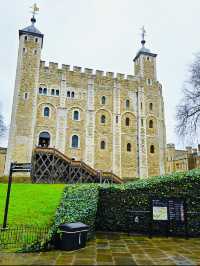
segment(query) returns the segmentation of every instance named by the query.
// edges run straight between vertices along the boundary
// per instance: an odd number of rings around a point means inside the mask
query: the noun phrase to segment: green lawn
[[[61,184],[12,184],[10,202],[10,206],[8,214],[8,222],[9,226],[13,226],[22,224],[27,225],[37,225],[41,226],[50,224],[54,217],[55,212],[60,200],[65,185]],[[7,185],[5,184],[0,184],[0,224],[3,224],[3,219],[5,204]]]

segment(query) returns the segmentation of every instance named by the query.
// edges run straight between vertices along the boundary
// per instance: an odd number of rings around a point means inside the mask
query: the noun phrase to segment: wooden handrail
[[[96,176],[100,173],[99,172],[84,162],[83,161],[73,160],[55,148],[39,147],[35,147],[37,148],[34,148],[33,152],[37,152],[50,153],[56,155],[69,163],[73,166],[79,166],[85,168],[85,170],[89,171],[91,174]],[[119,177],[113,173],[112,172],[108,172],[104,171],[106,172],[101,172],[101,176],[104,177],[106,177],[115,181],[118,183],[123,183],[123,180]]]

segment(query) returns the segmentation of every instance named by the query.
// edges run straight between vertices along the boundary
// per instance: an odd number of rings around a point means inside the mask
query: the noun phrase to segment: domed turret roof
[[[25,33],[25,31],[30,33],[39,34],[43,34],[33,25],[35,24],[33,24],[29,26],[24,28],[24,29],[21,30],[24,31]]]
[[[26,34],[35,36],[43,38],[44,35],[35,27],[36,20],[35,17],[32,17],[31,19],[31,23],[33,23],[29,26],[28,26],[21,30],[19,30],[19,36],[22,36],[20,35]]]

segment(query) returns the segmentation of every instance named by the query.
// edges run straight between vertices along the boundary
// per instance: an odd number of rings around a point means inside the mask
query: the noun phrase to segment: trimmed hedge
[[[169,198],[174,197],[186,199],[187,209],[188,212],[200,212],[200,169],[181,173],[176,173],[169,175],[140,180],[133,183],[129,183],[122,185],[113,185],[108,188],[100,188],[98,208],[96,223],[97,230],[108,231],[127,231],[130,227],[134,233],[133,224],[128,223],[128,210],[146,211],[150,210],[150,198],[154,197],[161,198]],[[198,235],[200,232],[200,214],[196,215],[194,214],[188,214],[188,230],[191,235]],[[149,232],[149,215],[143,218],[143,222],[135,225],[135,230],[142,232]]]
[[[47,238],[44,242],[40,243],[34,243],[20,251],[25,252],[33,252],[43,250],[48,250],[53,249],[57,233],[59,230],[59,225],[65,223],[77,222],[81,222],[86,224],[90,226],[90,231],[88,235],[88,239],[92,237],[95,231],[95,222],[97,210],[98,198],[99,192],[97,184],[78,184],[74,185],[67,185],[64,190],[61,202],[56,211],[54,222],[51,227]]]
[[[79,184],[77,185],[67,185],[64,191],[64,194],[61,203],[56,212],[55,220],[54,224],[50,230],[53,236],[58,230],[59,225],[65,223],[77,222],[81,222],[89,225],[90,229],[90,235],[95,231],[95,222],[97,210],[98,199],[99,194],[98,185],[92,184]]]
[[[90,226],[90,238],[95,230],[108,231],[126,231],[131,228],[134,233],[133,222],[128,221],[127,210],[150,211],[150,200],[152,197],[161,198],[182,198],[186,199],[187,207],[188,212],[200,212],[200,169],[181,173],[176,173],[169,175],[157,177],[154,177],[120,185],[108,185],[89,184],[67,185],[64,192],[60,205],[56,212],[55,219],[48,236],[48,240],[43,243],[36,243],[24,251],[33,251],[46,250],[52,247],[52,244],[57,233],[60,224],[74,222],[82,222]],[[200,231],[200,215],[188,214],[188,230],[190,235],[199,235]],[[134,228],[139,232],[149,232],[149,214]]]

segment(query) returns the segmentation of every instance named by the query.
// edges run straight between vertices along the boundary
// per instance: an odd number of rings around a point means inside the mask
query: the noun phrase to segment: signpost
[[[5,229],[7,224],[7,220],[9,205],[10,196],[12,180],[12,174],[15,172],[31,172],[31,163],[11,163],[10,168],[8,181],[8,185],[7,192],[5,208],[4,215],[3,225],[3,229]]]

